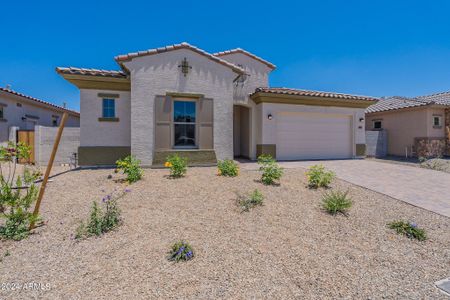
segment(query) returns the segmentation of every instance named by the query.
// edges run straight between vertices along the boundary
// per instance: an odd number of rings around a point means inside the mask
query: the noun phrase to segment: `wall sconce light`
[[[273,118],[272,114],[268,114],[267,118],[269,119],[267,120],[272,120]]]
[[[360,117],[359,120],[361,122],[365,119],[362,117]]]

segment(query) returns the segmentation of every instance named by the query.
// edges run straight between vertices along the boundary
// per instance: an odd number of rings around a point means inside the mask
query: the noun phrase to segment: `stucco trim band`
[[[366,108],[374,103],[369,101],[363,100],[345,100],[335,99],[323,97],[310,97],[306,96],[292,95],[265,93],[258,93],[251,96],[252,100],[257,104],[264,103],[289,104],[300,105],[323,106],[341,107],[356,108]]]
[[[276,158],[276,144],[257,144],[256,147],[256,156],[258,157],[263,154],[267,155],[271,155],[275,160]]]
[[[62,77],[76,86],[81,89],[93,89],[108,90],[127,91],[131,91],[131,84],[129,79],[127,78],[102,77],[89,75],[78,75],[59,73]]]
[[[125,157],[131,154],[131,147],[123,146],[80,146],[78,149],[78,164],[81,166],[107,165],[110,166],[115,165],[117,160]]]

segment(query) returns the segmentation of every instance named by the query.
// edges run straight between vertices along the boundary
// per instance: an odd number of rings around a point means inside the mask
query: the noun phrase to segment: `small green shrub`
[[[283,174],[283,170],[270,155],[260,155],[258,158],[258,163],[260,166],[259,170],[262,172],[261,179],[262,182],[267,185],[271,185],[281,178]]]
[[[344,192],[340,191],[332,191],[328,193],[325,193],[322,199],[322,207],[329,213],[333,215],[337,215],[335,214],[340,213],[346,215],[347,210],[352,206],[352,202],[350,198],[348,198],[348,191]]]
[[[7,146],[0,147],[0,218],[5,219],[5,223],[0,225],[0,238],[5,239],[20,240],[26,238],[29,234],[30,224],[37,222],[40,218],[29,211],[31,207],[37,199],[38,189],[35,182],[40,173],[36,171],[30,171],[29,167],[24,167],[22,175],[16,176],[17,159],[27,159],[30,155],[30,148],[22,143],[15,144],[10,142]]]
[[[240,196],[238,198],[238,204],[240,207],[242,211],[248,211],[252,208],[263,205],[264,196],[263,195],[259,190],[255,189],[250,195]]]
[[[235,161],[228,159],[224,159],[226,160],[220,161],[218,163],[218,174],[219,176],[223,176],[234,177],[239,175],[239,168]]]
[[[105,196],[102,200],[103,205],[103,209],[98,205],[96,201],[93,201],[89,219],[86,224],[83,222],[81,222],[76,231],[75,238],[80,239],[91,236],[99,236],[106,232],[110,231],[116,227],[121,223],[120,212],[118,205],[118,200],[123,197],[125,193],[129,191],[127,188],[126,190],[118,195],[109,194]]]
[[[335,173],[331,171],[327,171],[323,165],[315,165],[310,167],[308,171],[306,173],[308,181],[308,186],[311,188],[328,187],[331,183],[335,176]]]
[[[184,177],[187,171],[187,167],[188,161],[186,157],[181,157],[177,154],[173,154],[173,155],[168,156],[165,163],[165,167],[168,167],[170,170],[170,177],[175,178]]]
[[[140,166],[140,160],[136,159],[134,156],[130,155],[123,159],[117,160],[116,163],[116,168],[123,171],[124,175],[125,173],[127,177],[126,179],[129,183],[133,183],[138,181],[142,178],[143,174],[143,170]]]
[[[170,251],[169,252],[168,260],[177,262],[182,261],[186,261],[191,259],[194,257],[194,253],[192,247],[186,242],[180,241],[173,244]]]
[[[415,223],[411,223],[400,220],[398,221],[394,221],[390,223],[388,223],[388,227],[395,230],[399,234],[405,235],[409,238],[413,238],[422,241],[426,240],[426,234],[425,230],[418,227]]]

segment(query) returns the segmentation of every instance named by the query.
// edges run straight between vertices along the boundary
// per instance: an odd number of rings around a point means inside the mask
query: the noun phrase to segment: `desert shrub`
[[[164,166],[170,169],[170,177],[175,178],[183,177],[186,174],[187,170],[187,165],[188,161],[186,157],[181,157],[177,154],[172,154],[174,155],[169,155],[167,158]]]
[[[347,210],[352,206],[352,202],[350,198],[348,196],[348,191],[344,192],[340,191],[332,191],[324,194],[322,200],[322,207],[329,213],[333,215],[337,215],[335,214],[340,213],[346,215]]]
[[[31,171],[28,167],[24,166],[22,175],[16,176],[17,160],[29,158],[31,148],[22,143],[16,145],[12,143],[7,143],[9,145],[0,147],[0,218],[5,220],[4,224],[0,224],[0,237],[5,239],[20,240],[28,236],[31,224],[39,220],[38,216],[29,211],[31,207],[37,198],[38,189],[34,182],[38,177],[40,173],[37,171]]]
[[[75,238],[78,239],[91,236],[99,236],[105,233],[110,231],[118,226],[121,222],[120,211],[118,207],[118,200],[123,197],[125,193],[131,191],[127,189],[119,194],[109,194],[102,198],[102,202],[103,208],[99,206],[97,202],[93,201],[92,207],[88,221],[85,223],[81,222],[76,231]]]
[[[134,156],[130,155],[123,159],[117,160],[116,163],[116,167],[118,170],[122,170],[124,174],[126,174],[127,178],[126,179],[129,183],[133,183],[141,179],[143,175],[143,171],[141,167],[140,166],[140,160],[136,159]]]
[[[448,169],[450,165],[448,165],[448,163],[440,157],[435,158],[431,158],[429,159],[425,157],[419,157],[419,166],[423,168],[430,169],[438,171],[447,171],[447,167]]]
[[[267,185],[271,185],[281,178],[283,174],[283,170],[270,155],[260,155],[258,158],[258,163],[260,166],[259,170],[262,172],[261,179],[262,182]]]
[[[180,241],[173,244],[170,251],[169,252],[168,260],[173,261],[179,262],[180,261],[186,261],[191,259],[194,257],[194,253],[192,247],[186,242]]]
[[[264,196],[263,195],[259,190],[255,189],[250,195],[239,196],[238,199],[238,204],[242,211],[248,211],[252,208],[263,205]]]
[[[239,168],[235,161],[228,159],[224,159],[226,160],[220,161],[218,163],[218,174],[219,176],[223,176],[234,177],[239,175]]]
[[[413,238],[422,241],[426,240],[426,234],[425,230],[420,228],[414,223],[407,222],[400,220],[398,221],[394,221],[390,223],[388,223],[388,227],[395,230],[399,234],[405,235],[409,238]]]
[[[328,187],[331,183],[335,176],[334,172],[330,171],[327,171],[323,165],[315,165],[310,167],[308,171],[306,173],[308,181],[308,186],[311,188]]]

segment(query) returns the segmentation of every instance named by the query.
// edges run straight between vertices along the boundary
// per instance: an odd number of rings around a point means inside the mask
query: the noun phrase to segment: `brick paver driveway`
[[[331,160],[329,161],[306,161],[284,162],[279,163],[285,168],[307,167],[317,164],[322,164],[327,168],[333,170],[339,178],[352,183],[375,191],[403,201],[422,208],[450,217],[450,174],[442,172],[410,166],[404,165],[365,160]],[[243,168],[253,168],[250,163],[249,165],[244,164]]]

